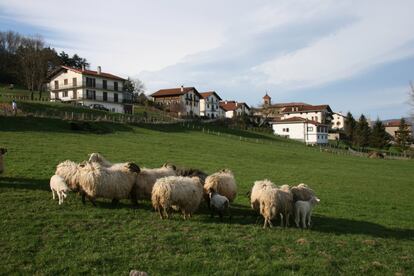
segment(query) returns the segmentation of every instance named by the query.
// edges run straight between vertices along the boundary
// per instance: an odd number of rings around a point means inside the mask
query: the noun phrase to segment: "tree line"
[[[345,120],[344,133],[346,142],[354,147],[365,149],[363,148],[369,147],[381,149],[389,149],[392,138],[393,137],[386,132],[384,123],[377,118],[371,129],[366,117],[362,114],[357,121],[350,112],[348,112]],[[401,152],[405,152],[409,147],[411,140],[409,126],[403,117],[400,121],[399,127],[396,133],[395,141],[398,148]]]

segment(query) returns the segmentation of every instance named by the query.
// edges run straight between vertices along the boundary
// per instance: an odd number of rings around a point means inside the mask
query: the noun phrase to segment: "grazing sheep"
[[[83,197],[84,202],[84,196],[87,196],[95,206],[95,198],[104,198],[113,199],[113,203],[122,199],[132,198],[131,199],[135,204],[136,198],[133,187],[135,186],[137,174],[141,171],[135,163],[127,163],[125,166],[116,168],[112,167],[107,168],[96,162],[85,162],[84,166],[80,170],[79,184],[81,188],[82,192],[84,192]]]
[[[55,193],[57,194],[59,202],[59,204],[60,206],[63,202],[64,198],[68,197],[66,193],[70,191],[69,187],[67,185],[64,181],[63,177],[62,177],[58,175],[53,175],[50,180],[50,187],[52,192],[52,196],[54,200],[55,198]]]
[[[295,223],[298,228],[299,228],[299,223],[301,220],[302,224],[302,228],[306,228],[311,226],[311,219],[312,211],[316,204],[320,203],[320,199],[314,196],[312,196],[310,200],[306,201],[302,201],[300,200],[296,202],[295,203]]]
[[[72,191],[79,191],[79,169],[83,166],[82,164],[78,164],[72,161],[68,160],[67,160],[57,165],[55,173],[55,175],[61,176],[64,180],[64,181]]]
[[[269,227],[273,227],[271,220],[276,219],[279,214],[281,221],[281,227],[289,225],[289,218],[293,211],[293,195],[289,191],[278,189],[280,188],[269,187],[262,192],[260,196],[260,213],[265,219],[263,228],[266,228],[266,225],[269,225]]]
[[[230,206],[229,201],[226,197],[219,194],[212,189],[210,188],[208,192],[209,197],[210,201],[211,217],[215,216],[214,215],[214,212],[217,212],[219,215],[221,221],[222,219],[224,214],[226,213],[229,215],[229,219],[230,221],[232,217],[230,211]]]
[[[184,219],[191,217],[193,213],[197,210],[201,202],[203,195],[203,187],[198,177],[169,176],[157,180],[153,187],[151,199],[152,199],[152,204],[155,210],[159,212],[161,219],[168,218],[172,208],[180,210],[182,212]]]
[[[298,185],[293,187],[290,189],[293,195],[293,201],[295,202],[299,200],[303,201],[307,201],[311,199],[311,197],[315,196],[315,194],[313,190],[309,188],[306,184],[302,183]]]
[[[237,195],[237,187],[233,173],[229,170],[225,169],[208,176],[205,181],[204,188],[204,195],[206,200],[209,206],[208,190],[211,189],[223,196],[227,197],[230,202],[233,202]]]
[[[177,176],[195,177],[194,176],[201,178],[200,179],[201,183],[203,186],[208,175],[204,172],[198,169],[190,168],[177,168],[176,171]]]
[[[265,179],[265,180],[256,181],[254,184],[250,194],[250,200],[252,209],[258,212],[260,211],[260,202],[261,196],[265,191],[269,189],[276,188],[275,184],[273,183],[269,180]]]
[[[146,199],[151,200],[151,196],[154,185],[158,179],[165,177],[172,176],[176,176],[175,166],[167,163],[162,166],[163,167],[150,169],[148,168],[143,168],[138,175],[136,181],[135,192],[139,200],[140,199]]]
[[[283,219],[284,221],[285,228],[289,226],[289,222],[290,216],[293,216],[294,203],[293,200],[293,195],[290,190],[288,185],[282,185],[278,191],[277,196],[277,200],[278,200],[277,204],[281,219],[281,225],[283,228]]]
[[[5,155],[7,151],[8,150],[4,148],[0,148],[0,174],[4,172],[4,164],[3,155]]]

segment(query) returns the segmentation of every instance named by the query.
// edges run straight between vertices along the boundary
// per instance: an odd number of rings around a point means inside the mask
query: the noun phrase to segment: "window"
[[[118,91],[118,82],[114,82],[114,90],[117,91]]]
[[[315,116],[315,121],[318,121],[318,116]]]
[[[64,85],[68,85],[68,79],[64,79]]]
[[[107,101],[107,92],[103,92],[103,101]]]
[[[89,87],[95,88],[96,86],[96,82],[95,78],[92,78],[86,77],[86,86]]]
[[[313,127],[308,127],[307,129],[308,133],[309,131],[313,131]]]
[[[87,99],[91,99],[95,100],[96,98],[96,94],[95,90],[86,90],[87,98]]]
[[[77,86],[77,78],[73,78],[72,81],[73,86]]]
[[[68,91],[66,91],[62,92],[62,94],[63,96],[61,97],[68,97]]]
[[[107,80],[103,80],[103,89],[107,89]]]
[[[286,128],[286,132],[289,132],[289,128]]]
[[[55,89],[59,89],[59,84],[57,80],[55,81],[54,82]]]
[[[116,93],[114,93],[114,102],[118,102],[118,94]]]

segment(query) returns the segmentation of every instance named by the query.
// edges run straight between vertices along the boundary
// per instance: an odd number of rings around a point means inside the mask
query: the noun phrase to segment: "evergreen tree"
[[[356,126],[356,122],[353,116],[350,112],[348,112],[346,117],[345,120],[344,130],[347,140],[352,143],[352,142],[354,139],[355,128]]]
[[[369,145],[371,130],[365,116],[362,113],[361,115],[355,129],[354,140],[354,144],[359,147],[363,148]]]
[[[372,147],[381,149],[387,146],[389,142],[389,136],[387,132],[385,131],[385,127],[378,117],[373,127],[372,133],[370,139],[370,146]]]
[[[409,143],[410,133],[408,126],[404,118],[401,118],[399,128],[396,134],[396,142],[398,147],[401,152],[405,152],[408,148]]]

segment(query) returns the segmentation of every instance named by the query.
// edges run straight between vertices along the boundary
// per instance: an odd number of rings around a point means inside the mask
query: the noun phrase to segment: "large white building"
[[[206,92],[200,93],[201,97],[200,102],[200,116],[206,117],[214,119],[215,118],[220,118],[221,114],[219,106],[219,103],[221,100],[220,96],[214,91],[208,91],[210,92]]]
[[[171,112],[176,114],[181,117],[196,117],[200,116],[200,102],[201,96],[197,89],[193,87],[186,87],[182,86],[179,88],[161,89],[151,95],[155,103],[163,106]]]
[[[74,102],[86,106],[91,106],[98,103],[113,112],[122,113],[132,113],[133,108],[131,94],[123,91],[123,86],[125,79],[108,73],[102,72],[99,66],[96,71],[83,69],[79,69],[66,66],[62,66],[54,71],[49,78],[48,88],[50,92],[50,99],[53,101],[59,100],[63,102]]]
[[[291,139],[303,142],[307,144],[328,144],[328,125],[312,120],[305,119],[300,117],[291,117],[286,119],[281,120],[277,120],[271,123],[274,134]]]

